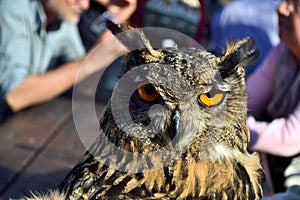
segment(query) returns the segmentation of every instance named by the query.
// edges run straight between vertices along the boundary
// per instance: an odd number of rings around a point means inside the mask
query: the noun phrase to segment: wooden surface
[[[10,118],[0,126],[0,199],[16,198],[23,194],[27,194],[31,190],[45,191],[47,189],[54,188],[59,184],[69,171],[77,162],[86,150],[85,146],[82,144],[75,127],[72,115],[71,99],[60,98],[18,113]],[[86,106],[83,102],[82,109]]]
[[[23,195],[28,195],[30,191],[45,191],[48,189],[54,188],[61,182],[68,172],[77,162],[86,150],[79,137],[74,122],[72,112],[72,104],[71,99],[65,98],[58,98],[51,101],[31,108],[14,115],[2,124],[0,126],[0,199],[17,198]],[[264,185],[264,191],[267,196],[273,194],[272,182],[268,173],[268,167],[266,162],[263,166],[266,168],[267,180]],[[79,107],[75,108],[84,111],[89,106],[88,102],[82,101]],[[87,127],[89,127],[90,119],[83,119]],[[99,104],[97,112],[99,114],[104,106]],[[264,155],[262,155],[262,161],[264,161]]]

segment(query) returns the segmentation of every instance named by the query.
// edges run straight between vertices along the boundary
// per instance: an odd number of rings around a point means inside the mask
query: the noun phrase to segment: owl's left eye
[[[140,98],[146,101],[151,102],[157,99],[159,96],[158,92],[156,90],[152,84],[140,84],[138,87],[137,91]]]
[[[206,107],[211,107],[216,106],[222,103],[224,99],[225,95],[223,91],[216,90],[214,90],[207,93],[200,94],[199,99],[200,104]]]

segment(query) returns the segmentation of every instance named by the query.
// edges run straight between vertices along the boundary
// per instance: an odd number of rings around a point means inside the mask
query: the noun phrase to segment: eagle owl
[[[246,125],[247,103],[247,95],[244,78],[245,74],[244,68],[252,63],[258,57],[258,52],[253,49],[254,39],[246,38],[236,42],[228,43],[225,55],[218,57],[200,48],[180,48],[172,47],[161,49],[153,48],[142,32],[138,30],[108,22],[109,29],[115,34],[124,33],[119,39],[125,46],[129,46],[133,43],[138,44],[143,48],[133,50],[125,57],[127,79],[118,83],[100,121],[100,135],[94,144],[62,182],[56,195],[61,195],[62,199],[188,199],[231,200],[235,199],[248,200],[260,199],[262,195],[261,181],[264,177],[258,154],[254,153],[250,154],[247,150],[247,145],[249,138],[249,132]]]

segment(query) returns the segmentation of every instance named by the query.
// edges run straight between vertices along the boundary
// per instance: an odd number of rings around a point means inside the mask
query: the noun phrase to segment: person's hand
[[[119,23],[122,22],[126,22],[134,12],[136,10],[137,4],[137,0],[110,0],[110,2],[108,5],[107,10],[113,14],[114,14]]]

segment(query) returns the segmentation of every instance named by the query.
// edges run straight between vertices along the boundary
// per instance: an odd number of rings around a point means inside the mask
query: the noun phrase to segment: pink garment
[[[292,113],[286,118],[283,117],[274,119],[271,123],[256,121],[253,116],[260,116],[267,106],[273,94],[274,89],[273,82],[275,68],[285,48],[284,44],[281,43],[271,51],[261,66],[248,78],[247,83],[248,93],[249,97],[248,101],[249,115],[247,121],[252,137],[257,136],[255,143],[250,142],[249,149],[268,153],[283,156],[291,156],[300,152],[300,102],[296,107]],[[287,67],[286,65],[281,67]]]

